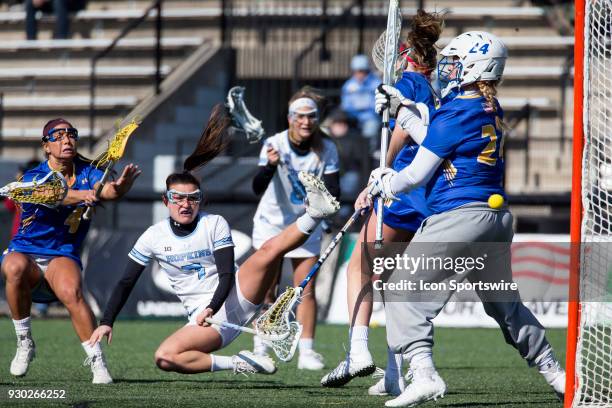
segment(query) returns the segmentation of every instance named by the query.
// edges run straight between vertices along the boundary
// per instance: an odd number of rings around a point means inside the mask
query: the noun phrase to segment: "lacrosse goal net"
[[[574,94],[574,128],[571,238],[575,248],[571,267],[567,354],[567,381],[565,407],[612,407],[612,250],[612,149],[612,0],[576,0],[575,5]]]

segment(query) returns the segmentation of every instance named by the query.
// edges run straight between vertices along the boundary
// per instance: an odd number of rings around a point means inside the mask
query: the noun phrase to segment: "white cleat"
[[[398,397],[392,400],[386,401],[385,406],[390,407],[414,407],[422,403],[439,398],[443,398],[446,391],[446,385],[435,369],[432,367],[428,368],[422,368],[414,370],[412,381]]]
[[[364,377],[372,374],[377,369],[374,363],[371,359],[362,361],[355,361],[349,358],[347,358],[340,363],[336,368],[324,376],[321,380],[321,385],[325,387],[339,387],[344,385],[351,381],[353,378],[360,377]]]
[[[83,364],[85,366],[90,366],[93,375],[92,384],[109,384],[113,383],[112,377],[111,377],[106,364],[103,354],[97,354],[92,357],[87,357]]]
[[[31,337],[27,335],[17,335],[17,346],[16,353],[10,365],[10,373],[14,376],[20,377],[26,375],[30,362],[35,358],[35,344]]]
[[[273,359],[267,356],[258,356],[247,350],[243,350],[234,357],[234,374],[242,373],[243,374],[257,373],[262,374],[274,374],[277,369]]]
[[[323,359],[321,355],[310,349],[306,350],[300,351],[298,361],[298,369],[309,370],[322,370],[325,366]]]
[[[309,215],[314,218],[325,218],[334,215],[340,208],[340,204],[328,191],[321,179],[309,173],[301,171],[298,174],[299,181],[303,184],[307,194],[306,203],[306,210]]]
[[[552,387],[556,395],[562,403],[564,401],[566,374],[560,365],[558,361],[553,362],[544,370],[539,371],[545,379],[548,384]]]
[[[253,352],[254,355],[264,357],[269,357],[269,353],[268,355],[269,348],[263,341],[259,336],[255,335],[256,336],[253,336],[254,343]]]
[[[401,394],[405,389],[405,385],[404,378],[400,376],[399,378],[394,379],[388,378],[384,375],[385,371],[381,369],[376,369],[381,371],[383,376],[377,383],[368,388],[368,394],[374,396],[397,396]],[[373,375],[377,376],[378,372]]]

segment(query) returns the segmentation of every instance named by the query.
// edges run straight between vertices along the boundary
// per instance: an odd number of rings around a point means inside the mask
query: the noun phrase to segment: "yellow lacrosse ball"
[[[498,194],[492,194],[488,199],[488,203],[489,207],[493,209],[497,209],[501,208],[504,203],[504,200],[502,196]]]

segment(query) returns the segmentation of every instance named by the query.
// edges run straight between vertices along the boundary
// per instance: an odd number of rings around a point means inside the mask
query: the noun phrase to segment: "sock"
[[[234,356],[219,356],[210,354],[211,360],[211,372],[214,372],[224,370],[230,370],[234,369]]]
[[[349,331],[350,345],[350,349],[349,353],[352,359],[360,361],[370,359],[372,358],[368,349],[368,336],[369,326],[353,326]]]
[[[101,347],[99,342],[94,344],[93,346],[88,345],[87,342],[89,341],[86,341],[81,343],[82,346],[87,356],[87,357],[92,358],[96,355],[101,355],[102,353]]]
[[[542,372],[548,371],[552,368],[556,366],[557,361],[551,348],[546,349],[546,350],[536,358],[534,362],[537,366],[539,371]]]
[[[387,348],[387,364],[385,372],[385,378],[388,380],[397,381],[401,375],[401,371],[403,356],[399,354],[394,353],[388,346]]]
[[[306,235],[310,235],[315,229],[320,221],[321,220],[311,217],[308,213],[304,213],[303,215],[299,217],[296,221],[296,225],[299,230]]]
[[[302,353],[305,351],[312,350],[313,348],[313,339],[311,338],[301,338],[299,341],[298,345],[300,353]]]
[[[406,354],[404,357],[409,362],[410,368],[413,371],[420,369],[427,368],[435,369],[432,357],[432,352],[431,348],[422,347]]]
[[[267,354],[268,347],[259,336],[258,337],[257,335],[253,337],[253,342],[254,346],[253,350],[254,354],[258,355],[262,355]]]
[[[14,328],[15,326],[15,331],[17,336],[25,336],[23,335],[30,337],[31,333],[31,320],[30,316],[20,320],[13,320]]]

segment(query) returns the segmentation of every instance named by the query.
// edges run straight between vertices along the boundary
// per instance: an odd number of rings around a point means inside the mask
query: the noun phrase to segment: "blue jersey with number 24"
[[[493,112],[487,107],[485,98],[479,95],[462,95],[444,105],[433,115],[423,146],[444,160],[428,184],[426,194],[428,207],[435,213],[445,212],[471,202],[487,202],[491,194],[499,194],[506,198],[502,184],[504,172],[503,147],[503,134],[496,122],[496,116],[503,120],[503,112],[496,100],[497,112]]]

